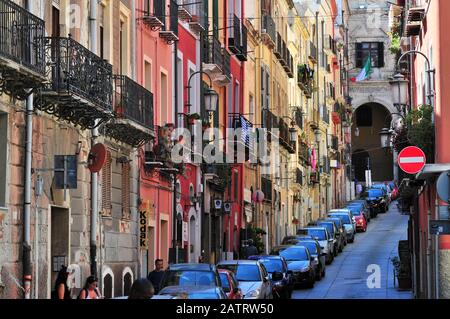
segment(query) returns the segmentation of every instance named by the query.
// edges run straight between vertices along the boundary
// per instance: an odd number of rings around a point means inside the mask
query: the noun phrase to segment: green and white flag
[[[357,77],[352,79],[353,82],[360,82],[365,80],[370,76],[373,71],[372,66],[372,60],[370,54],[363,68],[360,73]]]

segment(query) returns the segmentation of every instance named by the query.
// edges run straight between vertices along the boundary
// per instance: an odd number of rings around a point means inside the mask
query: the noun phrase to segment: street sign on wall
[[[429,223],[430,230],[430,234],[433,235],[449,235],[450,233],[450,220],[430,220],[430,225]]]
[[[422,170],[426,163],[426,157],[424,152],[420,148],[413,146],[407,147],[401,151],[398,157],[398,165],[405,173],[410,174],[416,174]]]
[[[149,223],[148,212],[146,211],[141,211],[139,215],[140,215],[140,222],[139,226],[140,232],[140,240],[139,238],[140,244],[140,248],[143,250],[148,250],[148,231],[147,231]]]
[[[450,203],[450,172],[443,172],[439,177],[437,181],[436,187],[439,198],[443,201],[447,203]]]

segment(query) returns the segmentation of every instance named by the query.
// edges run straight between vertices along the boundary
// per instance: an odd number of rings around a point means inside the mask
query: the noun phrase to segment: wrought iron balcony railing
[[[153,94],[143,87],[126,76],[116,75],[114,78],[115,96],[114,103],[114,112],[115,118],[112,122],[105,124],[105,134],[135,147],[139,147],[149,141],[152,137],[152,131],[154,127],[153,114]]]
[[[263,39],[268,45],[273,46],[276,44],[277,40],[276,25],[274,19],[269,15],[265,15],[263,16],[262,25],[262,35]]]
[[[310,52],[309,57],[310,59],[313,63],[317,63],[318,53],[317,48],[312,41],[311,43],[310,41]]]
[[[239,47],[239,51],[236,55],[237,58],[241,61],[247,61],[247,48],[248,31],[247,27],[243,24],[241,26],[241,43]]]
[[[239,18],[235,15],[233,19],[233,24],[230,33],[228,41],[228,47],[231,52],[235,54],[237,54],[241,52],[241,22]]]
[[[203,62],[207,64],[211,64],[215,65],[221,69],[222,71],[222,65],[223,59],[222,52],[222,48],[220,40],[216,37],[217,36],[212,35],[208,37],[208,38],[204,43],[204,53]]]
[[[143,20],[144,24],[148,25],[153,31],[160,30],[164,26],[165,22],[165,15],[166,17],[165,10],[165,0],[145,0],[144,5],[144,9]]]
[[[172,44],[179,40],[178,35],[178,24],[179,26],[178,14],[179,6],[175,0],[170,0],[169,17],[164,17],[165,22],[160,31],[159,32],[159,37],[165,40],[168,45]],[[165,0],[160,1],[165,2]]]
[[[281,59],[283,55],[283,43],[282,39],[281,34],[277,32],[276,42],[276,46],[274,50],[274,55],[279,59]]]
[[[296,183],[302,185],[303,185],[303,172],[299,169],[297,169],[296,174]]]
[[[41,87],[45,79],[45,54],[42,39],[45,35],[45,25],[44,21],[35,16],[17,4],[9,0],[0,0],[0,92],[4,92],[20,100],[26,99],[31,92],[27,89],[35,89]]]
[[[35,100],[36,108],[54,115],[59,118],[80,126],[85,129],[91,129],[111,119],[112,115],[113,83],[112,65],[105,61],[71,38],[55,37],[47,37],[43,39],[46,59],[52,63],[47,63],[46,73],[50,81],[43,87]]]
[[[332,145],[331,145],[333,150],[338,151],[339,147],[339,140],[337,136],[332,136]]]
[[[223,69],[222,67],[223,75],[224,75],[230,79],[231,79],[231,57],[230,53],[225,49],[227,48],[222,48],[223,56]]]
[[[188,22],[191,29],[195,32],[199,33],[207,29],[207,15],[205,11],[204,1],[194,0],[178,0],[179,8],[178,12],[181,16],[185,15],[190,18],[188,18]]]

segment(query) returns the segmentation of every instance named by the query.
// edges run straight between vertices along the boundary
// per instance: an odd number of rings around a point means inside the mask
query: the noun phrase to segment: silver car
[[[326,259],[326,263],[329,264],[334,260],[334,240],[326,228],[322,227],[314,227],[310,227],[302,228],[297,230],[297,235],[307,235],[311,236],[318,241],[323,252],[327,255]]]
[[[231,260],[229,261],[222,261],[217,266],[218,269],[224,269],[232,271],[236,276],[244,299],[273,299],[273,292],[272,294],[273,285],[268,273],[263,264],[256,260]]]

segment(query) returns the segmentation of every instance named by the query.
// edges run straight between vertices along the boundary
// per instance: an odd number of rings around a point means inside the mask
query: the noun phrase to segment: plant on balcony
[[[396,56],[396,60],[400,57],[401,53],[401,32],[400,25],[397,21],[392,25],[391,32],[388,32],[389,35],[391,39],[391,46],[389,49],[392,54]]]

